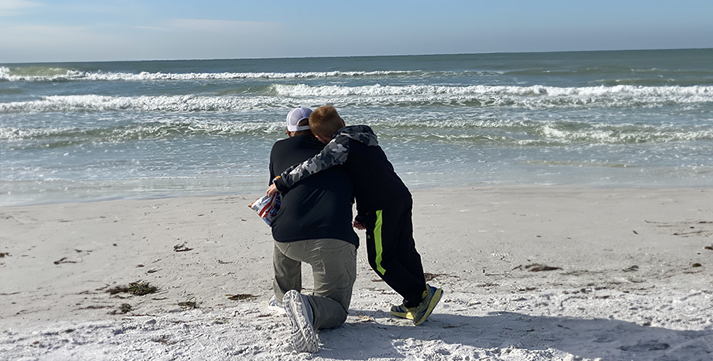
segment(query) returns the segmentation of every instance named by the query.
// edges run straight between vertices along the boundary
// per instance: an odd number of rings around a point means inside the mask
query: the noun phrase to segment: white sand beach
[[[344,327],[318,332],[323,349],[315,355],[294,353],[288,344],[286,318],[267,309],[266,304],[272,293],[272,240],[269,227],[246,206],[260,194],[72,203],[0,208],[0,360],[582,360],[713,360],[713,189],[607,189],[529,186],[449,188],[413,191],[415,239],[431,284],[444,288],[444,298],[426,323],[418,327],[389,315],[388,308],[402,300],[369,269],[364,246],[359,249],[357,279],[349,317]],[[138,296],[120,288],[141,282],[157,287],[157,292]],[[311,286],[310,271],[305,268],[306,291]]]

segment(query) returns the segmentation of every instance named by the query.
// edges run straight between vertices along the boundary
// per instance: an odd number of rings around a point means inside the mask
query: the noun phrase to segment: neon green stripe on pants
[[[381,275],[384,275],[386,270],[381,265],[383,255],[382,236],[382,226],[383,222],[382,215],[382,210],[376,210],[376,219],[374,231],[375,251],[375,262],[377,270]]]

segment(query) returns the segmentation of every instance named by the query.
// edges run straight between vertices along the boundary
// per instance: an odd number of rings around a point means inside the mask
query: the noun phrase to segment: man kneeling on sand
[[[291,325],[290,342],[297,352],[317,352],[319,348],[316,330],[338,327],[346,321],[354,283],[356,279],[356,249],[360,240],[352,228],[352,183],[342,167],[334,167],[302,182],[282,195],[280,209],[271,224],[274,241],[273,259],[274,275],[273,285],[275,296],[270,302],[273,306],[282,303]],[[273,145],[270,156],[270,181],[291,166],[310,158],[320,152],[325,147],[311,132],[308,119],[312,111],[304,107],[294,109],[287,115],[287,130],[288,138],[278,141]],[[314,290],[312,295],[301,294],[302,287],[301,262],[311,264],[314,281]]]
[[[379,145],[375,134],[370,127],[363,125],[346,126],[344,121],[333,106],[321,106],[309,116],[309,123],[315,136],[326,145],[319,154],[288,169],[275,178],[266,194],[271,195],[279,191],[284,194],[309,179],[335,167],[343,167],[352,181],[358,214],[354,226],[366,230],[367,255],[372,269],[393,289],[403,297],[403,303],[392,307],[391,312],[394,316],[411,319],[416,326],[426,321],[441,298],[443,290],[426,284],[420,255],[416,249],[413,237],[412,212],[413,201],[409,190],[395,172],[392,165]]]

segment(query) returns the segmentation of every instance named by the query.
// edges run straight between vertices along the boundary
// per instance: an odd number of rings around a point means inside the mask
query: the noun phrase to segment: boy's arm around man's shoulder
[[[334,166],[344,164],[348,158],[349,149],[348,144],[348,138],[338,136],[327,144],[320,153],[301,163],[293,166],[284,171],[281,175],[275,178],[274,183],[277,189],[282,192],[291,188],[296,183],[309,176]]]

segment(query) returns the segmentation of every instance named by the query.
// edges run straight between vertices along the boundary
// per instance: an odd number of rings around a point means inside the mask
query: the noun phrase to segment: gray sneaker
[[[284,308],[287,316],[291,323],[290,342],[297,352],[306,352],[315,353],[319,351],[319,343],[313,325],[313,311],[307,297],[294,290],[291,290],[284,294],[283,300]]]

